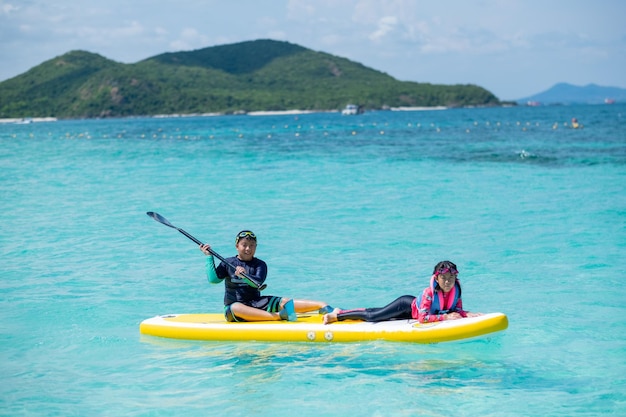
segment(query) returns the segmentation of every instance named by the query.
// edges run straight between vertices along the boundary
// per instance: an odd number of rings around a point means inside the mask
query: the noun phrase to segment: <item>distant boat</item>
[[[342,111],[342,115],[354,115],[363,113],[363,110],[361,106],[358,106],[354,104],[348,104]]]
[[[615,102],[615,100],[610,98],[605,98],[604,101],[605,104],[614,104]]]
[[[527,106],[534,107],[540,106],[541,104],[540,102],[536,101],[527,101]]]

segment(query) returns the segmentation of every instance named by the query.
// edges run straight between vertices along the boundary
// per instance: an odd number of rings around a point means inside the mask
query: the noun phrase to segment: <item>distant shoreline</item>
[[[8,118],[0,119],[0,124],[11,124],[9,123],[18,124],[24,124],[44,122],[53,122],[59,120],[55,117],[36,117],[32,118]]]
[[[289,110],[251,111],[240,111],[224,113],[223,112],[203,113],[193,113],[185,114],[181,113],[163,114],[131,116],[113,117],[70,118],[44,117],[4,118],[0,118],[0,124],[25,124],[47,122],[54,122],[60,120],[80,120],[84,119],[95,120],[120,119],[127,118],[155,118],[159,119],[182,118],[205,117],[230,116],[251,116],[255,117],[264,116],[282,116],[330,113],[341,114],[341,110],[307,110],[291,109]],[[365,113],[390,111],[395,112],[413,112],[436,111],[455,109],[459,107],[436,106],[430,107],[419,106],[421,107],[390,107],[386,109],[379,109],[366,111]],[[512,107],[530,107],[507,104],[503,104],[499,106],[464,106],[460,107],[468,109],[473,108],[482,108],[499,107],[503,108]],[[570,105],[570,106],[583,105],[596,105],[594,104],[581,104]],[[553,107],[550,105],[545,105],[541,107]],[[359,117],[353,115],[342,117]]]
[[[271,116],[294,115],[329,113],[342,113],[338,110],[306,110],[293,109],[289,110],[259,111],[224,113],[217,112],[215,113],[197,113],[181,114],[177,113],[169,114],[160,114],[140,116],[113,117],[107,118],[87,118],[90,119],[107,119],[130,118],[146,117],[147,118],[180,118],[203,117],[229,116],[236,115],[259,116]],[[51,122],[59,120],[57,117],[37,117],[27,118],[8,118],[0,119],[0,124],[25,124],[43,122]],[[418,111],[445,110],[450,108],[443,106],[436,106],[434,107],[391,107],[387,111]],[[76,120],[71,118],[61,120]],[[383,110],[375,110],[378,111],[385,111]]]

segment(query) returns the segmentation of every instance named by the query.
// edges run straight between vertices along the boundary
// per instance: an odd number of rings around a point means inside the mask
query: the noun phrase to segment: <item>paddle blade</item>
[[[171,224],[168,220],[159,214],[155,212],[147,212],[146,214],[151,217],[155,220],[167,226],[174,228],[176,228],[175,226]]]
[[[184,235],[197,244],[202,245],[203,243],[190,234],[184,230],[173,225],[165,218],[159,214],[155,212],[146,212],[147,215],[160,223],[177,230]],[[260,284],[250,277],[244,275],[246,282],[251,286],[260,290],[266,289],[267,285],[265,284]],[[221,256],[212,250],[210,250],[210,253],[229,266],[234,269],[236,268],[233,265],[229,263]]]

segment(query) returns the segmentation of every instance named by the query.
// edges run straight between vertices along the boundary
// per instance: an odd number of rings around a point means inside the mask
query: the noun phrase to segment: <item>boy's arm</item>
[[[214,262],[214,258],[211,254],[206,257],[206,271],[208,282],[214,284],[222,282],[222,281],[217,275],[216,268]]]

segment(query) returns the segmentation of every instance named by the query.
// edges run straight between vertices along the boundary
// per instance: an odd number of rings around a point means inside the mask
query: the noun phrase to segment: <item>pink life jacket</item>
[[[452,295],[448,297],[448,304],[444,306],[444,297],[443,293],[435,279],[435,275],[431,276],[430,287],[433,294],[433,298],[428,315],[446,314],[450,312],[455,311],[458,301],[461,297],[461,290],[460,281],[457,279],[454,286],[451,291]],[[426,290],[423,290],[417,300],[417,307],[419,307]]]

